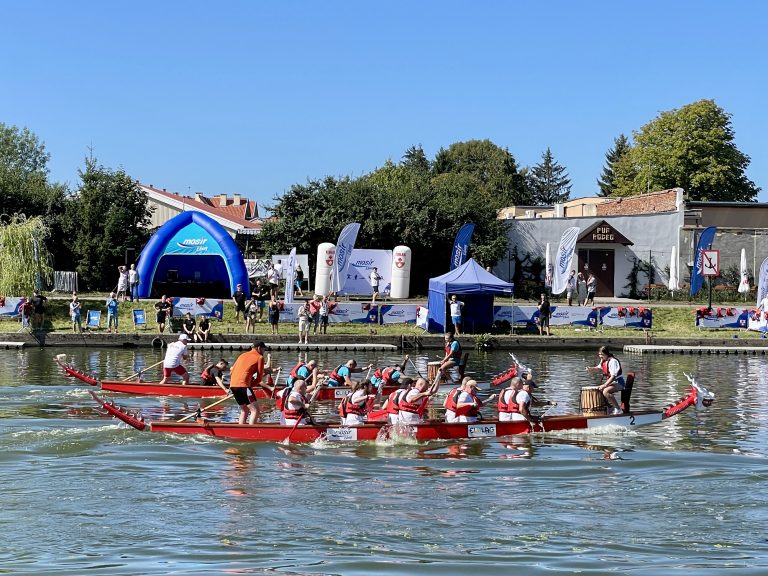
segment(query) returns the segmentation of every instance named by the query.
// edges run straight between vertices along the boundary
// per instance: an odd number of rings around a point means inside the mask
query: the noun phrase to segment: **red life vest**
[[[445,351],[446,355],[450,355],[458,364],[460,361],[462,356],[461,345],[455,340],[453,340],[445,345]],[[458,345],[456,351],[452,350],[451,346],[454,342]]]
[[[512,391],[512,393],[509,397],[508,401],[504,402],[506,391],[503,391],[500,395],[497,404],[497,408],[499,413],[520,413],[520,405],[516,401],[518,391]]]
[[[458,403],[458,399],[462,392],[461,388],[456,388],[449,393],[446,402],[445,409],[453,411],[458,416],[471,416],[475,417],[480,415],[478,407],[479,408],[480,403],[476,396],[472,393],[468,394],[479,404],[476,406],[469,405],[467,406],[457,407]]]
[[[275,397],[277,410],[282,411],[284,410],[284,401],[286,396],[290,393],[291,389],[290,387],[286,387],[276,393]]]
[[[609,369],[608,368],[608,364],[610,360],[610,358],[607,359],[602,361],[601,364],[601,369],[603,373],[606,378],[610,377]],[[617,374],[616,373],[616,378],[620,377],[622,374],[622,368],[620,362],[619,365],[619,370]]]
[[[216,377],[211,374],[211,370],[216,366],[215,362],[206,366],[201,373],[201,377],[204,384],[209,385],[217,385]],[[220,376],[222,374],[219,372]]]
[[[392,386],[398,384],[392,377],[392,375],[399,370],[395,367],[387,367],[383,369],[378,369],[374,372],[374,376],[378,379],[384,381],[384,386]]]
[[[400,402],[404,395],[409,389],[399,389],[390,393],[386,402],[384,408],[388,414],[398,414],[400,407]]]
[[[337,373],[345,365],[339,365],[329,374],[328,379],[337,382],[337,385],[343,385],[346,380]]]
[[[305,406],[299,409],[288,409],[288,402],[291,392],[286,391],[289,389],[285,388],[284,391],[284,396],[283,414],[285,419],[289,419],[298,420],[307,415],[307,411]],[[306,404],[307,400],[306,396],[300,395],[305,404]]]
[[[305,362],[299,362],[292,368],[289,375],[294,379],[298,378],[298,371],[307,364],[303,363]]]
[[[399,406],[399,411],[417,414],[422,414],[423,408],[429,400],[429,396],[425,396],[421,398],[415,402],[407,401],[407,393],[400,397]]]
[[[351,399],[354,393],[350,393],[339,403],[339,414],[343,419],[349,414],[356,414],[362,416],[366,414],[369,410],[369,406],[375,398],[370,399],[366,398],[362,401],[358,403],[351,402]]]

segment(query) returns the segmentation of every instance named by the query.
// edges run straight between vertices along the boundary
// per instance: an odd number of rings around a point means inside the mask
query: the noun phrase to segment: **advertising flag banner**
[[[714,239],[716,231],[716,227],[708,227],[701,232],[694,254],[694,263],[691,275],[690,295],[695,296],[701,289],[703,282],[703,269],[704,265],[703,252],[709,249]]]
[[[293,247],[290,252],[289,255],[284,272],[285,284],[285,289],[284,302],[289,304],[293,303],[295,279],[295,271],[297,259],[296,256],[296,247]]]
[[[574,254],[579,231],[579,227],[572,227],[565,230],[563,234],[555,256],[552,285],[552,294],[561,294],[567,288],[567,282]]]
[[[679,288],[678,259],[677,254],[677,246],[672,246],[671,252],[669,280],[668,285],[668,289],[673,292],[680,289]]]
[[[360,227],[360,223],[350,223],[344,227],[339,236],[336,246],[336,257],[331,282],[331,288],[333,292],[339,292],[343,289],[351,259],[354,246]]]
[[[744,248],[741,249],[740,268],[740,283],[738,288],[738,292],[746,294],[750,291],[750,287],[748,275],[748,270],[747,263],[746,252]]]
[[[762,263],[760,267],[759,273],[759,277],[757,293],[756,305],[759,306],[761,302],[768,294],[768,257]],[[763,310],[764,314],[767,311]]]
[[[553,267],[551,262],[550,251],[550,243],[546,243],[545,256],[545,286],[551,289],[552,285],[553,275]]]
[[[465,223],[459,230],[456,235],[451,258],[450,270],[457,268],[466,262],[468,254],[468,251],[475,226],[473,223]]]

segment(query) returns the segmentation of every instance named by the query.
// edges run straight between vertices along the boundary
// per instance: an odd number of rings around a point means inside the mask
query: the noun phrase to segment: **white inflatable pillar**
[[[406,246],[396,246],[393,251],[391,273],[391,286],[390,297],[394,299],[404,299],[409,297],[409,293],[412,253],[410,248]]]
[[[322,243],[318,245],[317,254],[315,284],[315,294],[328,295],[331,291],[331,275],[334,265],[336,250],[335,244],[331,243]]]

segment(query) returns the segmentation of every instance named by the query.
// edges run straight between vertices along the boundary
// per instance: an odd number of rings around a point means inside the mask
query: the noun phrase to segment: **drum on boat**
[[[585,415],[597,415],[606,414],[608,405],[607,400],[600,390],[598,386],[587,386],[581,388],[580,405],[581,412]]]
[[[427,366],[427,378],[430,383],[434,382],[438,375],[441,362],[439,361],[435,361],[433,362],[429,362]]]

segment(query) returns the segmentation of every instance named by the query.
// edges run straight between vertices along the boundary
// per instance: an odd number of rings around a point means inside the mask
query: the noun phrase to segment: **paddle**
[[[290,439],[292,435],[300,423],[303,419],[303,417],[297,418],[295,423],[288,435],[282,442],[284,444],[290,444]],[[309,400],[305,406],[305,409],[308,415],[309,408],[316,397],[319,391],[323,387],[320,385],[315,388],[312,395]],[[288,399],[286,396],[285,401],[287,406]]]
[[[423,378],[423,375],[422,375],[413,361],[409,356],[408,359],[414,369],[418,375],[418,376]]]
[[[144,372],[161,364],[165,361],[164,360],[160,360],[160,361],[150,366],[142,368],[139,371],[124,379],[123,382],[126,382],[132,379],[137,376],[139,376]]]
[[[229,399],[233,397],[231,393],[228,393],[226,396],[202,408],[200,408],[195,412],[177,421],[180,423],[184,422],[199,414],[200,413],[218,405]]]

